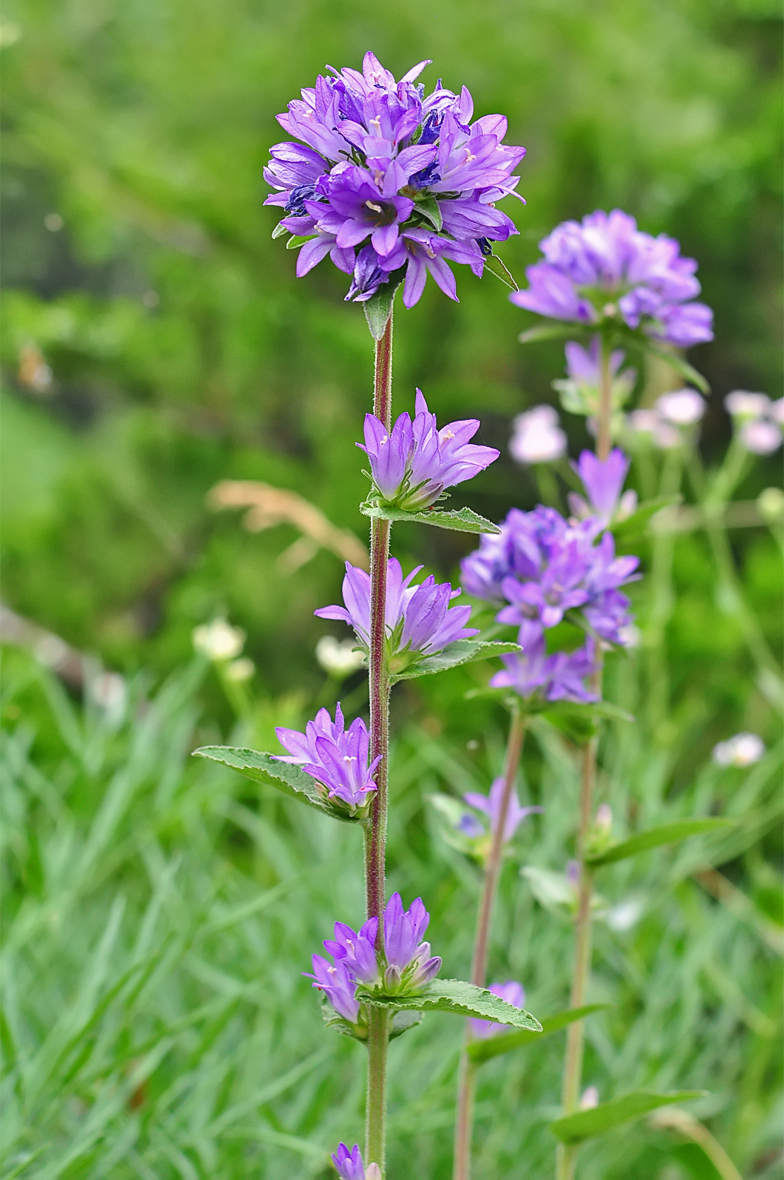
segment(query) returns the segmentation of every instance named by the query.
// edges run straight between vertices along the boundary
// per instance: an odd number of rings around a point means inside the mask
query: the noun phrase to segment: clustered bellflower
[[[471,612],[470,605],[449,607],[450,601],[461,593],[447,583],[437,584],[432,575],[416,586],[410,584],[422,566],[417,567],[404,579],[400,563],[391,557],[388,564],[386,610],[387,655],[391,670],[398,671],[427,656],[436,654],[455,641],[477,635],[478,629],[465,627]],[[365,649],[369,648],[371,581],[367,572],[346,562],[346,572],[343,583],[343,607],[335,605],[319,609],[315,613],[318,617],[344,621],[353,628],[359,642]]]
[[[335,923],[334,939],[324,941],[324,947],[334,960],[334,965],[322,956],[315,953],[312,958],[314,987],[324,992],[337,1014],[355,1026],[360,1020],[360,1001],[375,994],[383,995],[412,994],[421,991],[437,974],[441,966],[441,958],[431,955],[430,943],[421,940],[431,920],[421,899],[415,899],[408,911],[404,910],[399,893],[390,896],[384,911],[384,954],[379,954],[375,947],[378,930],[378,918],[368,919],[357,932],[343,923]]]
[[[498,777],[493,782],[488,796],[475,792],[466,793],[463,797],[468,805],[483,813],[489,818],[490,835],[494,835],[498,827],[502,800],[504,795],[504,777]],[[510,797],[504,824],[503,842],[508,843],[514,836],[519,826],[529,815],[542,812],[543,808],[536,806],[521,806],[516,791],[513,787]],[[472,837],[478,837],[485,834],[485,830],[481,823],[472,816],[466,815],[460,829]],[[517,1006],[522,1007],[522,1002]]]
[[[416,390],[416,411],[413,423],[408,413],[401,414],[389,433],[381,421],[372,414],[366,414],[364,431],[365,444],[356,443],[369,456],[373,483],[373,496],[384,503],[404,510],[415,511],[430,507],[443,496],[445,489],[471,478],[483,470],[499,456],[499,451],[493,448],[469,443],[481,424],[478,420],[459,420],[438,429],[436,415],[430,412],[421,390]]]
[[[297,260],[297,276],[302,276],[327,256],[352,279],[347,299],[366,300],[397,271],[405,274],[403,302],[409,308],[420,299],[429,272],[443,292],[456,301],[456,284],[449,262],[464,263],[480,276],[493,241],[503,241],[518,231],[509,217],[496,208],[496,202],[514,191],[520,178],[512,175],[526,149],[503,144],[508,122],[502,115],[485,115],[473,121],[473,100],[465,86],[458,96],[438,82],[430,96],[416,80],[429,61],[420,62],[397,82],[372,53],[365,54],[362,72],[347,68],[321,76],[277,120],[294,140],[274,145],[264,179],[276,190],[264,203],[284,208],[280,229],[305,240]]]
[[[367,729],[361,718],[356,718],[346,731],[341,706],[337,702],[334,723],[327,709],[320,709],[314,720],[307,723],[305,733],[280,727],[276,728],[276,736],[289,754],[275,756],[278,761],[297,765],[325,789],[328,799],[336,798],[354,812],[366,806],[376,787],[371,779],[381,757],[369,762],[369,737]]]
[[[608,214],[600,210],[584,217],[581,223],[569,220],[557,226],[540,244],[545,259],[526,269],[529,289],[511,293],[509,299],[518,306],[547,317],[589,325],[613,322],[674,346],[684,348],[712,339],[712,309],[694,299],[701,289],[695,275],[697,261],[680,256],[679,242],[663,234],[655,237],[638,229],[634,218],[617,209]]]

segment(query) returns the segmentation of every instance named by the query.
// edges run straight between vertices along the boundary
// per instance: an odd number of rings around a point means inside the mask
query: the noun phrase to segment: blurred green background
[[[315,642],[331,628],[311,613],[340,594],[341,562],[325,549],[292,570],[293,525],[248,533],[237,510],[214,511],[206,497],[220,479],[257,480],[302,494],[339,527],[364,540],[362,460],[354,447],[370,400],[373,349],[360,307],[343,303],[346,279],[326,262],[303,281],[279,241],[261,173],[270,144],[284,138],[273,117],[327,64],[357,66],[369,46],[397,76],[424,56],[435,59],[424,79],[472,89],[478,113],[507,113],[511,141],[528,147],[515,217],[521,232],[500,251],[518,280],[555,222],[618,204],[698,258],[705,299],[716,311],[716,341],[689,353],[713,387],[700,448],[709,473],[721,462],[731,432],[721,399],[737,387],[780,396],[781,12],[772,0],[552,0],[370,4],[255,0],[9,0],[0,29],[4,70],[2,429],[2,598],[7,607],[97,659],[80,667],[84,697],[16,646],[7,650],[3,690],[6,941],[4,1040],[7,1180],[273,1180],[330,1175],[325,1151],[361,1132],[361,1069],[357,1047],[325,1034],[303,970],[334,919],[359,920],[361,889],[357,836],[188,757],[195,745],[227,740],[274,750],[273,725],[297,725],[338,691],[314,659]],[[747,505],[781,477],[778,455],[750,463],[735,496],[747,502],[743,529],[633,539],[647,577],[632,588],[643,643],[608,666],[607,693],[638,718],[606,727],[600,794],[613,802],[617,835],[698,812],[735,815],[740,831],[613,868],[600,883],[611,917],[598,926],[594,998],[615,1006],[589,1024],[586,1077],[606,1098],[636,1086],[709,1088],[712,1096],[696,1109],[748,1178],[780,1180],[781,745],[779,719],[760,676],[782,639],[781,562],[775,535]],[[419,384],[441,419],[475,415],[503,458],[455,498],[492,518],[539,499],[536,478],[507,457],[511,417],[548,399],[564,364],[561,346],[515,342],[532,320],[511,306],[500,283],[458,268],[459,306],[429,287],[416,309],[395,315],[395,406],[410,409]],[[466,976],[478,875],[442,841],[424,795],[487,788],[502,759],[504,714],[493,704],[464,699],[489,673],[480,664],[396,690],[390,887],[424,897],[433,914],[432,939],[449,975]],[[562,1040],[485,1068],[477,1117],[477,1180],[550,1176]],[[459,1023],[433,1017],[392,1051],[392,1178],[447,1180]],[[530,1010],[544,1015],[566,1005],[571,955],[570,922],[540,903],[510,867],[504,877],[490,970],[525,980]],[[560,873],[573,850],[576,747],[543,722],[526,746],[523,798],[547,809],[524,829],[513,862]],[[720,1173],[681,1137],[642,1124],[587,1148],[580,1180],[716,1180]],[[245,631],[256,674],[234,686],[192,653],[192,629],[222,613]],[[452,577],[470,538],[404,525],[393,536],[400,559]],[[762,735],[770,749],[758,767],[721,771],[709,761],[712,744],[743,728]],[[643,374],[636,397],[651,401],[667,374]],[[710,863],[721,868],[720,901],[698,876]],[[572,455],[586,439],[581,420],[568,420]],[[687,473],[654,465],[647,474],[675,484]],[[343,690],[363,710],[361,674]],[[101,664],[127,678],[102,680]]]
[[[471,88],[479,111],[508,113],[511,142],[527,146],[520,189],[529,204],[509,203],[521,231],[502,255],[517,277],[538,254],[537,242],[559,219],[618,204],[637,216],[645,230],[672,232],[699,262],[705,300],[716,310],[716,342],[691,354],[713,385],[715,402],[704,431],[709,451],[727,439],[721,396],[733,387],[779,392],[780,166],[779,9],[773,0],[626,0],[511,3],[400,2],[388,11],[360,3],[111,0],[9,1],[5,16],[4,317],[3,590],[7,603],[118,667],[171,667],[189,652],[191,627],[223,609],[252,635],[252,650],[274,685],[291,685],[307,675],[313,644],[323,628],[309,612],[335,595],[340,573],[331,557],[317,556],[303,577],[281,578],[272,560],[297,537],[287,526],[249,538],[234,513],[209,512],[204,495],[219,478],[253,478],[301,491],[338,524],[364,535],[356,504],[365,487],[354,447],[368,403],[373,356],[360,307],[343,303],[344,279],[326,262],[304,281],[294,279],[294,256],[269,238],[275,221],[261,173],[269,145],[284,137],[273,116],[328,63],[357,65],[369,45],[398,75],[423,56],[435,59],[424,78]],[[481,416],[485,441],[506,450],[511,415],[552,395],[548,384],[563,368],[560,345],[520,348],[515,336],[531,319],[510,305],[501,284],[459,268],[459,307],[429,288],[419,307],[396,317],[397,406],[408,407],[419,384],[442,416]],[[535,486],[505,458],[465,493],[489,517],[535,501]],[[448,574],[464,548],[453,536],[407,536],[399,543]],[[38,349],[53,378],[43,390],[19,380],[24,348]]]

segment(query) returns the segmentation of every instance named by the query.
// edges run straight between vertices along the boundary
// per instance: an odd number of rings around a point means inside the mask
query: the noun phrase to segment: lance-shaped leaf
[[[448,979],[436,979],[419,994],[410,996],[369,997],[361,996],[363,1000],[398,1011],[409,1010],[420,1012],[438,1011],[452,1013],[460,1016],[478,1018],[512,1025],[516,1028],[526,1029],[535,1034],[541,1034],[542,1026],[531,1014],[508,1003],[488,990],[465,981]]]
[[[617,541],[622,543],[645,532],[651,518],[664,508],[680,503],[682,498],[680,495],[662,496],[642,503],[633,514],[612,524],[609,531],[613,533]]]
[[[644,337],[644,346],[647,351],[662,359],[682,376],[693,384],[705,394],[709,393],[710,387],[706,379],[679,354],[653,342],[650,338]]]
[[[394,522],[403,522],[408,521],[427,524],[456,531],[475,533],[500,534],[502,529],[467,507],[456,510],[439,510],[434,508],[417,511],[407,511],[375,504],[370,502],[365,502],[360,505],[360,510],[364,515]]]
[[[350,823],[361,822],[362,816],[348,814],[331,803],[313,778],[296,765],[278,761],[271,754],[246,748],[211,746],[194,750],[193,755],[219,762],[236,770],[252,780],[274,788],[289,796],[307,804],[336,819]]]
[[[646,1090],[638,1090],[598,1105],[593,1108],[562,1117],[551,1124],[550,1128],[560,1141],[567,1144],[576,1144],[586,1139],[600,1135],[620,1125],[638,1118],[661,1106],[688,1101],[706,1096],[708,1091],[697,1090],[662,1093]]]
[[[597,867],[622,860],[657,847],[679,841],[690,836],[734,825],[735,821],[725,818],[707,817],[680,820],[643,831],[625,841],[614,844],[597,855],[587,858],[592,867]]]
[[[499,257],[493,255],[484,257],[484,267],[485,271],[489,271],[493,274],[514,291],[518,291],[519,287],[511,273]]]
[[[381,340],[384,335],[387,323],[391,314],[395,292],[405,275],[405,266],[392,273],[388,281],[380,286],[375,293],[367,300],[363,302],[363,307],[371,335],[375,341]]]
[[[491,641],[487,642],[465,639],[456,641],[437,654],[427,657],[409,668],[399,672],[392,672],[390,679],[393,683],[439,672],[467,663],[496,657],[505,654],[523,651],[519,644],[511,642]]]
[[[421,214],[433,227],[439,233],[443,227],[443,221],[440,206],[438,200],[432,196],[427,198],[417,200],[415,206],[415,211]]]
[[[595,325],[590,328],[577,323],[565,323],[563,324],[547,324],[536,326],[521,333],[517,339],[522,343],[526,343],[542,341],[579,338],[595,330]]]
[[[467,1048],[468,1055],[474,1063],[480,1064],[496,1056],[507,1053],[532,1042],[553,1034],[573,1023],[598,1010],[610,1007],[605,1004],[593,1004],[566,1010],[541,1020],[542,1032],[538,1033],[528,1029],[521,1029],[470,1042]]]
[[[318,235],[312,234],[310,235],[292,235],[286,244],[286,249],[297,249]]]

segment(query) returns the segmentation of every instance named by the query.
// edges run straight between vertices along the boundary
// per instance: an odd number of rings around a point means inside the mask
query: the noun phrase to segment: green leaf
[[[374,340],[379,341],[384,335],[387,323],[392,313],[393,302],[395,293],[405,274],[405,267],[392,273],[388,282],[380,286],[373,296],[362,304],[371,334]]]
[[[318,235],[312,234],[310,235],[292,235],[286,244],[286,249],[295,249],[299,248],[307,242]]]
[[[523,332],[518,336],[518,340],[523,343],[574,338],[585,335],[588,330],[585,326],[577,323],[567,324],[548,324],[535,327]]]
[[[515,291],[520,290],[513,276],[501,259],[494,255],[489,255],[484,258],[484,268],[492,273],[502,281],[506,285]]]
[[[514,652],[519,654],[523,650],[517,643],[496,641],[486,642],[465,639],[456,641],[437,654],[426,658],[408,669],[397,673],[392,673],[390,678],[393,683],[439,672],[467,663],[495,657]]]
[[[597,723],[600,718],[634,723],[634,717],[610,701],[599,701],[585,704],[566,702],[545,702],[541,710],[551,723],[576,742],[586,741],[595,733],[598,727]]]
[[[643,503],[630,516],[611,525],[609,531],[613,533],[617,540],[623,542],[644,532],[651,518],[662,509],[671,505],[680,503],[682,498],[679,494],[670,496],[662,496]]]
[[[273,230],[271,235],[272,239],[276,239],[280,237],[289,232],[281,223],[278,223]]]
[[[565,1010],[541,1021],[542,1031],[538,1033],[529,1029],[521,1029],[517,1031],[498,1035],[486,1039],[472,1041],[467,1047],[468,1056],[475,1064],[480,1064],[494,1057],[514,1050],[522,1046],[556,1033],[570,1024],[596,1011],[608,1008],[608,1004],[592,1004],[581,1007]]]
[[[667,348],[654,343],[647,337],[643,346],[645,350],[661,358],[687,380],[693,384],[705,394],[709,393],[710,387],[706,379],[681,356]]]
[[[447,1012],[466,1017],[475,1017],[512,1025],[517,1028],[529,1029],[536,1033],[541,1032],[541,1025],[531,1014],[508,1003],[488,990],[464,981],[448,979],[435,979],[420,995],[376,997],[367,1001],[380,1006],[389,1007],[397,1011],[410,1010],[419,1012],[438,1011]]]
[[[601,1104],[591,1109],[578,1112],[558,1119],[549,1127],[560,1141],[567,1144],[575,1144],[603,1133],[627,1122],[634,1120],[659,1107],[670,1104],[679,1103],[706,1096],[707,1091],[698,1090],[658,1093],[647,1090],[638,1090]]]
[[[252,780],[274,788],[289,796],[309,805],[334,818],[349,823],[361,822],[363,817],[344,812],[327,800],[319,790],[317,783],[298,766],[275,760],[270,754],[245,748],[210,746],[194,750],[193,755],[219,762],[236,770]]]
[[[588,862],[594,867],[616,862],[657,847],[679,841],[690,836],[729,826],[734,826],[735,822],[731,819],[711,817],[686,819],[659,826],[639,833],[627,840],[613,845],[600,854],[588,858]]]
[[[417,200],[415,204],[415,210],[423,215],[439,233],[443,227],[443,223],[442,216],[438,200],[434,197],[429,197],[422,200]]]
[[[407,511],[366,502],[360,505],[360,510],[365,516],[399,522],[409,521],[428,524],[447,529],[472,533],[501,534],[500,528],[467,507],[452,511],[438,510],[434,508],[417,511]]]

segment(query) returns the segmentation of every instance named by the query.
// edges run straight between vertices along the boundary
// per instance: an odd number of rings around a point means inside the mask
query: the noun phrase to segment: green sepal
[[[470,1042],[467,1047],[468,1056],[476,1065],[486,1061],[553,1034],[573,1023],[598,1010],[607,1009],[611,1005],[603,1004],[592,1004],[581,1007],[565,1010],[541,1021],[542,1031],[538,1033],[529,1029],[522,1029],[512,1032],[496,1035],[490,1038]]]
[[[677,504],[682,501],[682,496],[678,495],[662,496],[642,503],[631,515],[610,525],[609,529],[618,541],[624,542],[644,532],[651,518],[664,508]]]
[[[660,846],[680,841],[690,836],[729,826],[735,826],[735,821],[725,818],[713,817],[680,820],[643,831],[625,841],[614,844],[599,854],[587,857],[587,862],[594,868],[619,861]]]
[[[415,211],[421,214],[434,228],[439,233],[443,227],[443,220],[438,200],[432,196],[422,200],[417,200],[415,204]]]
[[[596,332],[596,325],[588,326],[576,323],[565,323],[563,324],[547,324],[534,327],[523,332],[518,337],[519,342],[527,343],[552,340],[569,339]]]
[[[531,1014],[508,1003],[488,990],[465,981],[448,979],[436,979],[417,995],[372,996],[362,995],[362,1001],[398,1011],[410,1010],[419,1012],[442,1011],[465,1017],[479,1018],[511,1025],[537,1033],[541,1032],[541,1025]]]
[[[594,1137],[625,1123],[636,1119],[662,1106],[679,1103],[706,1096],[708,1092],[703,1090],[695,1090],[661,1093],[645,1090],[638,1090],[601,1104],[593,1108],[562,1117],[550,1125],[550,1129],[561,1142],[571,1145],[579,1143],[586,1139]]]
[[[366,1008],[361,1009],[361,1021],[357,1024],[352,1024],[337,1013],[325,997],[322,1004],[322,1016],[325,1026],[343,1036],[367,1044]],[[402,1010],[394,1013],[389,1032],[389,1040],[398,1038],[411,1028],[421,1023],[423,1018],[422,1013],[417,1011]]]
[[[286,249],[298,249],[308,241],[319,235],[312,234],[310,235],[292,235],[286,244]]]
[[[456,531],[489,534],[500,534],[502,529],[467,507],[456,510],[440,510],[433,508],[415,511],[408,511],[366,501],[360,505],[360,511],[366,516],[394,522],[403,522],[408,521],[427,524]]]
[[[390,675],[391,684],[443,671],[468,663],[512,653],[520,653],[524,650],[517,643],[493,641],[486,642],[464,639],[448,645],[443,651],[425,658],[407,669]]]
[[[649,337],[645,337],[643,346],[645,350],[662,359],[682,376],[696,386],[699,390],[705,394],[709,393],[710,387],[704,376],[678,354],[666,348],[653,343]]]
[[[370,332],[374,340],[378,341],[382,339],[389,319],[392,313],[393,302],[395,293],[405,275],[405,267],[401,267],[390,275],[389,280],[380,286],[374,294],[362,304]]]
[[[278,223],[273,230],[271,235],[272,239],[276,239],[280,237],[289,232],[281,223]]]
[[[499,257],[494,255],[484,256],[484,268],[492,273],[514,291],[518,291],[519,287],[511,273]]]
[[[219,762],[236,770],[256,782],[273,787],[287,795],[311,806],[335,819],[350,823],[362,822],[366,816],[356,814],[352,815],[328,801],[324,788],[320,789],[315,780],[296,765],[277,761],[270,754],[249,749],[218,746],[210,746],[193,750],[193,755]]]

